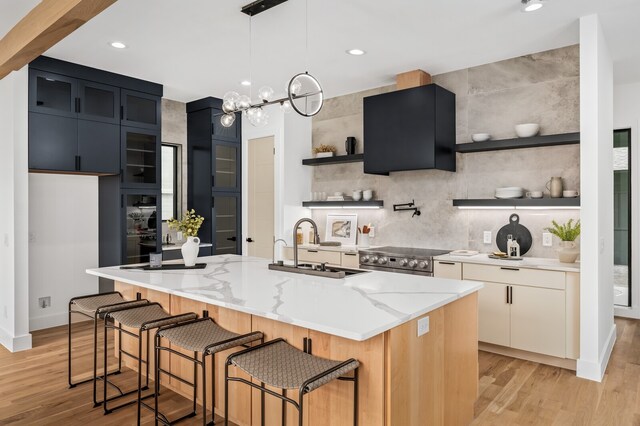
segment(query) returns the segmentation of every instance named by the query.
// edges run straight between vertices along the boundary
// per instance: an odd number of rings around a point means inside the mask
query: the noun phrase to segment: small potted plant
[[[187,241],[182,245],[181,250],[185,265],[186,267],[194,267],[198,256],[200,240],[197,236],[199,229],[205,219],[201,216],[196,214],[195,210],[191,209],[186,211],[180,221],[172,218],[167,222],[170,229],[173,229],[181,232],[187,236]]]
[[[566,223],[560,226],[554,219],[552,222],[552,227],[545,228],[545,230],[561,239],[560,246],[557,250],[559,261],[565,263],[574,263],[579,255],[579,249],[575,240],[580,234],[580,220],[576,220],[575,224],[573,219],[571,219]]]
[[[333,145],[328,145],[322,144],[313,149],[316,158],[330,157],[334,156],[337,151],[337,148]]]

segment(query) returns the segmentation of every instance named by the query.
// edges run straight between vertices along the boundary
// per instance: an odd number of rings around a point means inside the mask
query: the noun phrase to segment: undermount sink
[[[323,270],[314,265],[308,264],[299,264],[298,267],[291,265],[278,264],[271,263],[267,266],[271,270],[294,273],[316,276],[339,279],[351,276],[369,272],[364,270],[353,269],[337,267],[327,267]]]

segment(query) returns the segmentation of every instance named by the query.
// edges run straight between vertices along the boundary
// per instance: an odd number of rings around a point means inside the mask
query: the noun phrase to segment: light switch
[[[552,234],[547,232],[544,232],[543,234],[542,241],[542,245],[546,247],[551,247],[552,245]]]
[[[418,320],[418,337],[419,337],[429,332],[429,318],[428,316]]]
[[[370,229],[369,233],[369,237],[372,238],[376,237],[375,236],[375,226],[372,226],[368,229]]]
[[[484,244],[491,244],[492,242],[492,235],[491,231],[484,231],[483,236],[483,240]]]

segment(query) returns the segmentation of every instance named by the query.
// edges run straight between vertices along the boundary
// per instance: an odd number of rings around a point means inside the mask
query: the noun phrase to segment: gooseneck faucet
[[[298,268],[298,252],[297,231],[298,227],[304,222],[308,222],[312,226],[314,234],[315,244],[319,244],[320,240],[317,228],[317,224],[313,220],[309,218],[302,218],[294,225],[293,230],[293,241],[294,263],[294,267]]]

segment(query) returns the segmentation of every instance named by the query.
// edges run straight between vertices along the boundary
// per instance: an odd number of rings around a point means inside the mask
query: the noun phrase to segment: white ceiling
[[[282,92],[288,79],[295,73],[307,70],[319,79],[329,97],[393,83],[396,73],[418,68],[436,74],[577,43],[579,36],[578,17],[599,12],[615,64],[616,83],[640,81],[640,48],[636,43],[640,36],[640,0],[550,0],[540,11],[526,14],[519,11],[519,0],[291,0],[253,18],[253,66],[249,59],[249,18],[238,10],[251,0],[120,0],[112,6],[49,50],[46,55],[164,84],[166,98],[188,101],[211,95],[221,97],[227,90],[246,91],[238,82],[252,77],[254,90],[265,83]],[[33,0],[0,0],[0,34],[4,34],[39,1]],[[309,54],[305,59],[305,6],[307,1],[309,21]],[[346,55],[345,50],[355,47],[366,50],[367,54],[360,57]],[[128,44],[128,49],[116,50],[108,45],[115,39]]]

